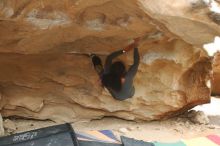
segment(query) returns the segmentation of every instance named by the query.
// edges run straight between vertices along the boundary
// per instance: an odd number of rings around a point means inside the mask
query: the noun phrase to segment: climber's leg
[[[91,56],[94,67],[99,76],[101,77],[104,71],[102,63],[100,58],[94,54],[89,55]]]

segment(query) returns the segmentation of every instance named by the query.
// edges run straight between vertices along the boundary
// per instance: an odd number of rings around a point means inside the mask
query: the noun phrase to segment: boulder
[[[212,40],[214,36],[220,34],[219,25],[209,17],[210,11],[207,4],[183,0],[128,0],[67,0],[63,1],[55,0],[34,1],[28,0],[1,0],[0,5],[0,91],[2,95],[0,105],[1,112],[4,117],[15,116],[44,120],[48,119],[57,122],[72,122],[82,120],[98,119],[107,116],[116,117],[129,120],[157,120],[177,115],[200,104],[210,102],[210,90],[206,85],[209,79],[212,66],[207,53],[202,49],[202,45]],[[85,54],[94,53],[100,55],[103,61],[110,52],[123,48],[130,43],[132,39],[137,37],[142,37],[139,47],[141,62],[134,83],[136,91],[134,97],[123,101],[116,100],[110,96],[108,92],[103,89],[95,72],[90,59]],[[129,67],[132,63],[133,51],[119,57]]]
[[[191,121],[196,124],[204,124],[208,125],[209,123],[209,119],[207,115],[204,115],[206,114],[202,111],[198,111],[193,110],[189,111],[189,112],[187,116],[189,119]]]

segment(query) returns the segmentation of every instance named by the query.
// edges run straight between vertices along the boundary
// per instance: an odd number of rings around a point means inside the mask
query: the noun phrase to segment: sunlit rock
[[[26,0],[1,0],[0,5],[0,84],[1,100],[0,104],[1,112],[4,117],[13,116],[44,120],[49,119],[58,122],[98,119],[107,116],[112,116],[130,120],[156,120],[177,115],[199,104],[210,102],[210,90],[206,85],[210,78],[211,62],[207,54],[202,48],[203,44],[213,39],[215,35],[219,34],[219,26],[208,17],[209,9],[205,2],[200,6],[190,1],[180,0],[176,1],[172,0],[83,0],[67,0],[63,1],[55,0],[34,1]],[[124,47],[137,37],[142,37],[139,47],[141,62],[134,83],[136,91],[133,98],[122,101],[118,101],[111,97],[107,91],[102,88],[98,77],[93,68],[90,58],[83,54],[88,53],[95,53],[101,56],[104,62],[106,56],[113,51]],[[127,67],[132,64],[133,51],[119,58],[126,63]]]

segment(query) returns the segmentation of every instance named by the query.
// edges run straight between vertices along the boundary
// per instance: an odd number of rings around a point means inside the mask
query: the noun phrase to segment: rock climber
[[[101,59],[96,55],[95,54],[91,54],[92,61],[95,69],[99,76],[101,80],[102,85],[107,88],[110,93],[115,99],[120,100],[124,100],[130,98],[134,95],[135,91],[135,89],[133,85],[133,81],[138,69],[140,57],[139,56],[138,48],[137,48],[140,38],[136,38],[132,44],[121,50],[116,51],[107,56],[105,63],[104,68],[103,67]],[[113,63],[112,60],[118,56],[123,54],[131,50],[132,49],[134,49],[133,59],[133,63],[128,70],[129,71],[126,71],[126,67],[122,61],[117,61]]]

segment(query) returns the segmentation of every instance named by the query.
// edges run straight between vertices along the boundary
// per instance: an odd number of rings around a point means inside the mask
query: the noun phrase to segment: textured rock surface
[[[180,37],[185,41],[191,44],[202,46],[203,44],[212,42],[214,37],[219,35],[220,33],[219,25],[220,11],[217,12],[212,10],[211,3],[206,3],[209,1],[211,2],[211,0],[178,0],[179,1],[171,0],[140,0],[143,10],[153,18],[158,20],[166,26],[169,30],[170,31]],[[217,2],[213,0],[212,4],[213,3],[217,3]]]
[[[3,125],[3,120],[1,114],[0,115],[0,136],[4,136],[5,133]]]
[[[198,111],[192,110],[188,112],[186,116],[188,119],[194,123],[201,124],[209,124],[209,119],[207,115],[204,115],[206,114],[202,111]]]
[[[214,55],[213,64],[213,72],[212,85],[211,83],[212,87],[212,94],[215,95],[220,95],[220,84],[219,86],[220,80],[220,52],[218,52]]]
[[[132,120],[152,120],[164,118],[178,114],[196,105],[209,102],[210,92],[206,85],[211,68],[211,64],[206,54],[200,47],[204,43],[210,40],[219,33],[219,26],[208,17],[208,11],[206,6],[193,9],[192,1],[156,0],[91,0],[66,0],[62,1],[56,0],[41,0],[37,1],[27,0],[1,0],[0,5],[0,82],[1,100],[0,105],[2,116],[18,116],[37,119],[50,119],[54,121],[72,121],[101,118],[105,116],[112,116]],[[144,36],[144,40],[140,43],[141,63],[135,81],[136,94],[133,98],[125,101],[116,101],[100,86],[97,75],[93,69],[90,59],[80,54],[93,52],[102,55],[102,59],[111,52],[127,45],[131,38]],[[132,52],[119,59],[126,61],[128,67],[132,62]]]
[[[3,123],[3,126],[7,134],[8,133],[13,134],[17,129],[16,124],[15,126],[15,122],[13,122],[13,121],[9,119],[5,119]]]

